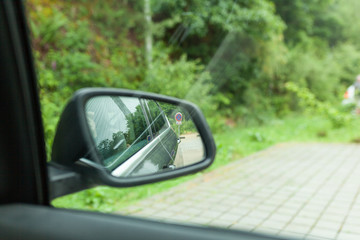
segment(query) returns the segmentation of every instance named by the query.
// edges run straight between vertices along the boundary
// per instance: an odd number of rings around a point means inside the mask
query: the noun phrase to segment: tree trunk
[[[152,65],[152,23],[151,14],[150,1],[152,0],[144,0],[144,7],[145,25],[146,29],[145,36],[145,56],[148,70],[151,69]]]

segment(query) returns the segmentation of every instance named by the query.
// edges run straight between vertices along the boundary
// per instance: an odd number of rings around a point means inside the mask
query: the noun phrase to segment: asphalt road
[[[181,141],[178,147],[178,149],[176,157],[174,163],[176,167],[181,167],[193,164],[202,160],[204,155],[204,151],[202,142],[201,138],[198,133],[191,133],[193,134],[189,134],[181,135]]]
[[[173,188],[169,190],[141,201],[120,211],[119,214],[131,215],[154,219],[161,221],[205,225],[244,230],[254,232],[272,233],[276,235],[297,237],[301,239],[360,239],[360,144],[293,144],[280,144],[243,159],[238,160]]]

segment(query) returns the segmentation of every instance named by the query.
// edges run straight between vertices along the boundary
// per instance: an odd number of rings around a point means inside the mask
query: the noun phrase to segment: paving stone
[[[325,212],[332,214],[341,215],[347,215],[348,212],[350,208],[350,204],[342,205],[332,205],[334,204],[331,205],[327,208]]]
[[[316,227],[310,231],[309,235],[313,236],[317,236],[327,238],[334,239],[336,236],[338,231],[336,230],[338,229],[332,229]]]
[[[359,236],[360,239],[360,229],[359,225],[346,224],[346,222],[341,229],[341,231],[345,233],[358,234]]]
[[[217,219],[218,217],[222,215],[222,212],[216,211],[212,211],[208,210],[210,211],[203,211],[200,215],[199,213],[198,217],[203,218],[207,218],[211,220],[213,219]]]
[[[253,217],[248,217],[246,216],[242,218],[236,223],[248,225],[252,225],[256,226],[260,224],[263,220],[264,219]]]
[[[314,219],[316,219],[320,217],[321,216],[321,212],[308,210],[309,209],[302,209],[297,215],[297,216],[305,218]]]
[[[336,223],[338,222],[333,222],[324,220],[320,220],[316,225],[315,228],[333,229],[337,230],[336,231],[340,229],[342,225],[341,224],[340,222]]]
[[[343,232],[339,234],[336,239],[339,240],[359,240],[360,238],[359,234],[343,233]]]
[[[272,205],[266,205],[262,204],[258,206],[255,210],[261,211],[263,212],[272,213],[276,211],[277,209],[277,207]]]
[[[268,221],[274,221],[278,222],[287,223],[291,220],[292,216],[291,215],[287,215],[276,213],[272,214],[267,220]]]
[[[254,210],[250,212],[249,213],[247,216],[247,217],[256,218],[266,219],[269,215],[269,213],[267,212],[256,210]]]
[[[344,219],[344,215],[339,215],[327,213],[324,213],[321,217],[321,219],[323,219],[327,221],[338,223],[342,223]]]
[[[287,224],[286,222],[282,222],[271,220],[266,220],[266,221],[260,224],[259,227],[260,228],[264,228],[262,227],[276,229],[279,231],[283,230]]]
[[[297,209],[291,208],[287,208],[280,206],[282,207],[279,207],[276,211],[276,213],[285,215],[290,216],[292,216],[297,215],[295,214],[299,211]]]
[[[224,212],[228,212],[231,208],[230,206],[222,204],[222,203],[214,205],[210,208],[210,211],[214,210],[217,211]]]
[[[298,217],[296,217],[291,221],[290,225],[295,224],[295,225],[299,225],[310,226],[308,227],[314,226],[316,220],[314,219],[307,218],[296,216]]]
[[[235,207],[237,208],[232,208],[228,211],[223,214],[234,215],[236,215],[240,217],[242,217],[246,215],[252,210],[244,208],[239,208]]]
[[[282,231],[288,231],[300,233],[304,234],[308,232],[311,228],[311,226],[309,225],[293,223],[291,223],[285,227],[284,228]]]
[[[360,229],[360,222],[352,223],[351,223],[347,221],[344,223],[343,222],[343,226],[347,226],[348,225],[352,227]]]
[[[346,220],[348,223],[357,224],[355,223],[360,223],[360,216],[357,216],[349,215]]]
[[[184,209],[181,213],[188,216],[196,216],[200,215],[203,211],[203,210],[197,208],[191,207]]]

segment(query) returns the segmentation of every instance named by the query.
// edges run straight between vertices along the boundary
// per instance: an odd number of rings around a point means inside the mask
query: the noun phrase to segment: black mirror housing
[[[69,102],[62,114],[59,122],[53,144],[50,166],[56,168],[80,174],[82,183],[77,185],[86,188],[97,185],[107,185],[117,187],[127,187],[150,183],[181,176],[199,171],[209,166],[214,161],[216,150],[216,146],[209,127],[203,115],[197,106],[189,102],[171,97],[150,93],[129,90],[102,88],[87,88],[77,91]],[[114,177],[101,163],[101,155],[97,149],[87,122],[87,117],[85,111],[85,104],[89,99],[98,96],[111,96],[134,97],[163,102],[180,106],[190,114],[193,121],[203,142],[204,152],[204,159],[198,163],[176,169],[176,171],[164,171],[156,174],[150,175],[137,176],[129,178],[123,177]],[[57,192],[57,196],[66,194]],[[50,181],[57,178],[50,176]],[[68,184],[70,181],[62,181]],[[62,189],[67,188],[62,185]],[[56,184],[49,184],[55,186]]]

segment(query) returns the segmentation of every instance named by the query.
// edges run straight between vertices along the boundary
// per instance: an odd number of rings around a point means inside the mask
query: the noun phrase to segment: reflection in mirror
[[[100,156],[102,157],[102,163],[107,170],[114,176],[118,177],[147,175],[159,172],[172,170],[194,164],[205,159],[204,145],[195,125],[192,120],[190,114],[182,107],[162,102],[134,97],[104,96],[98,96],[90,99],[86,102],[86,115],[88,125]]]

